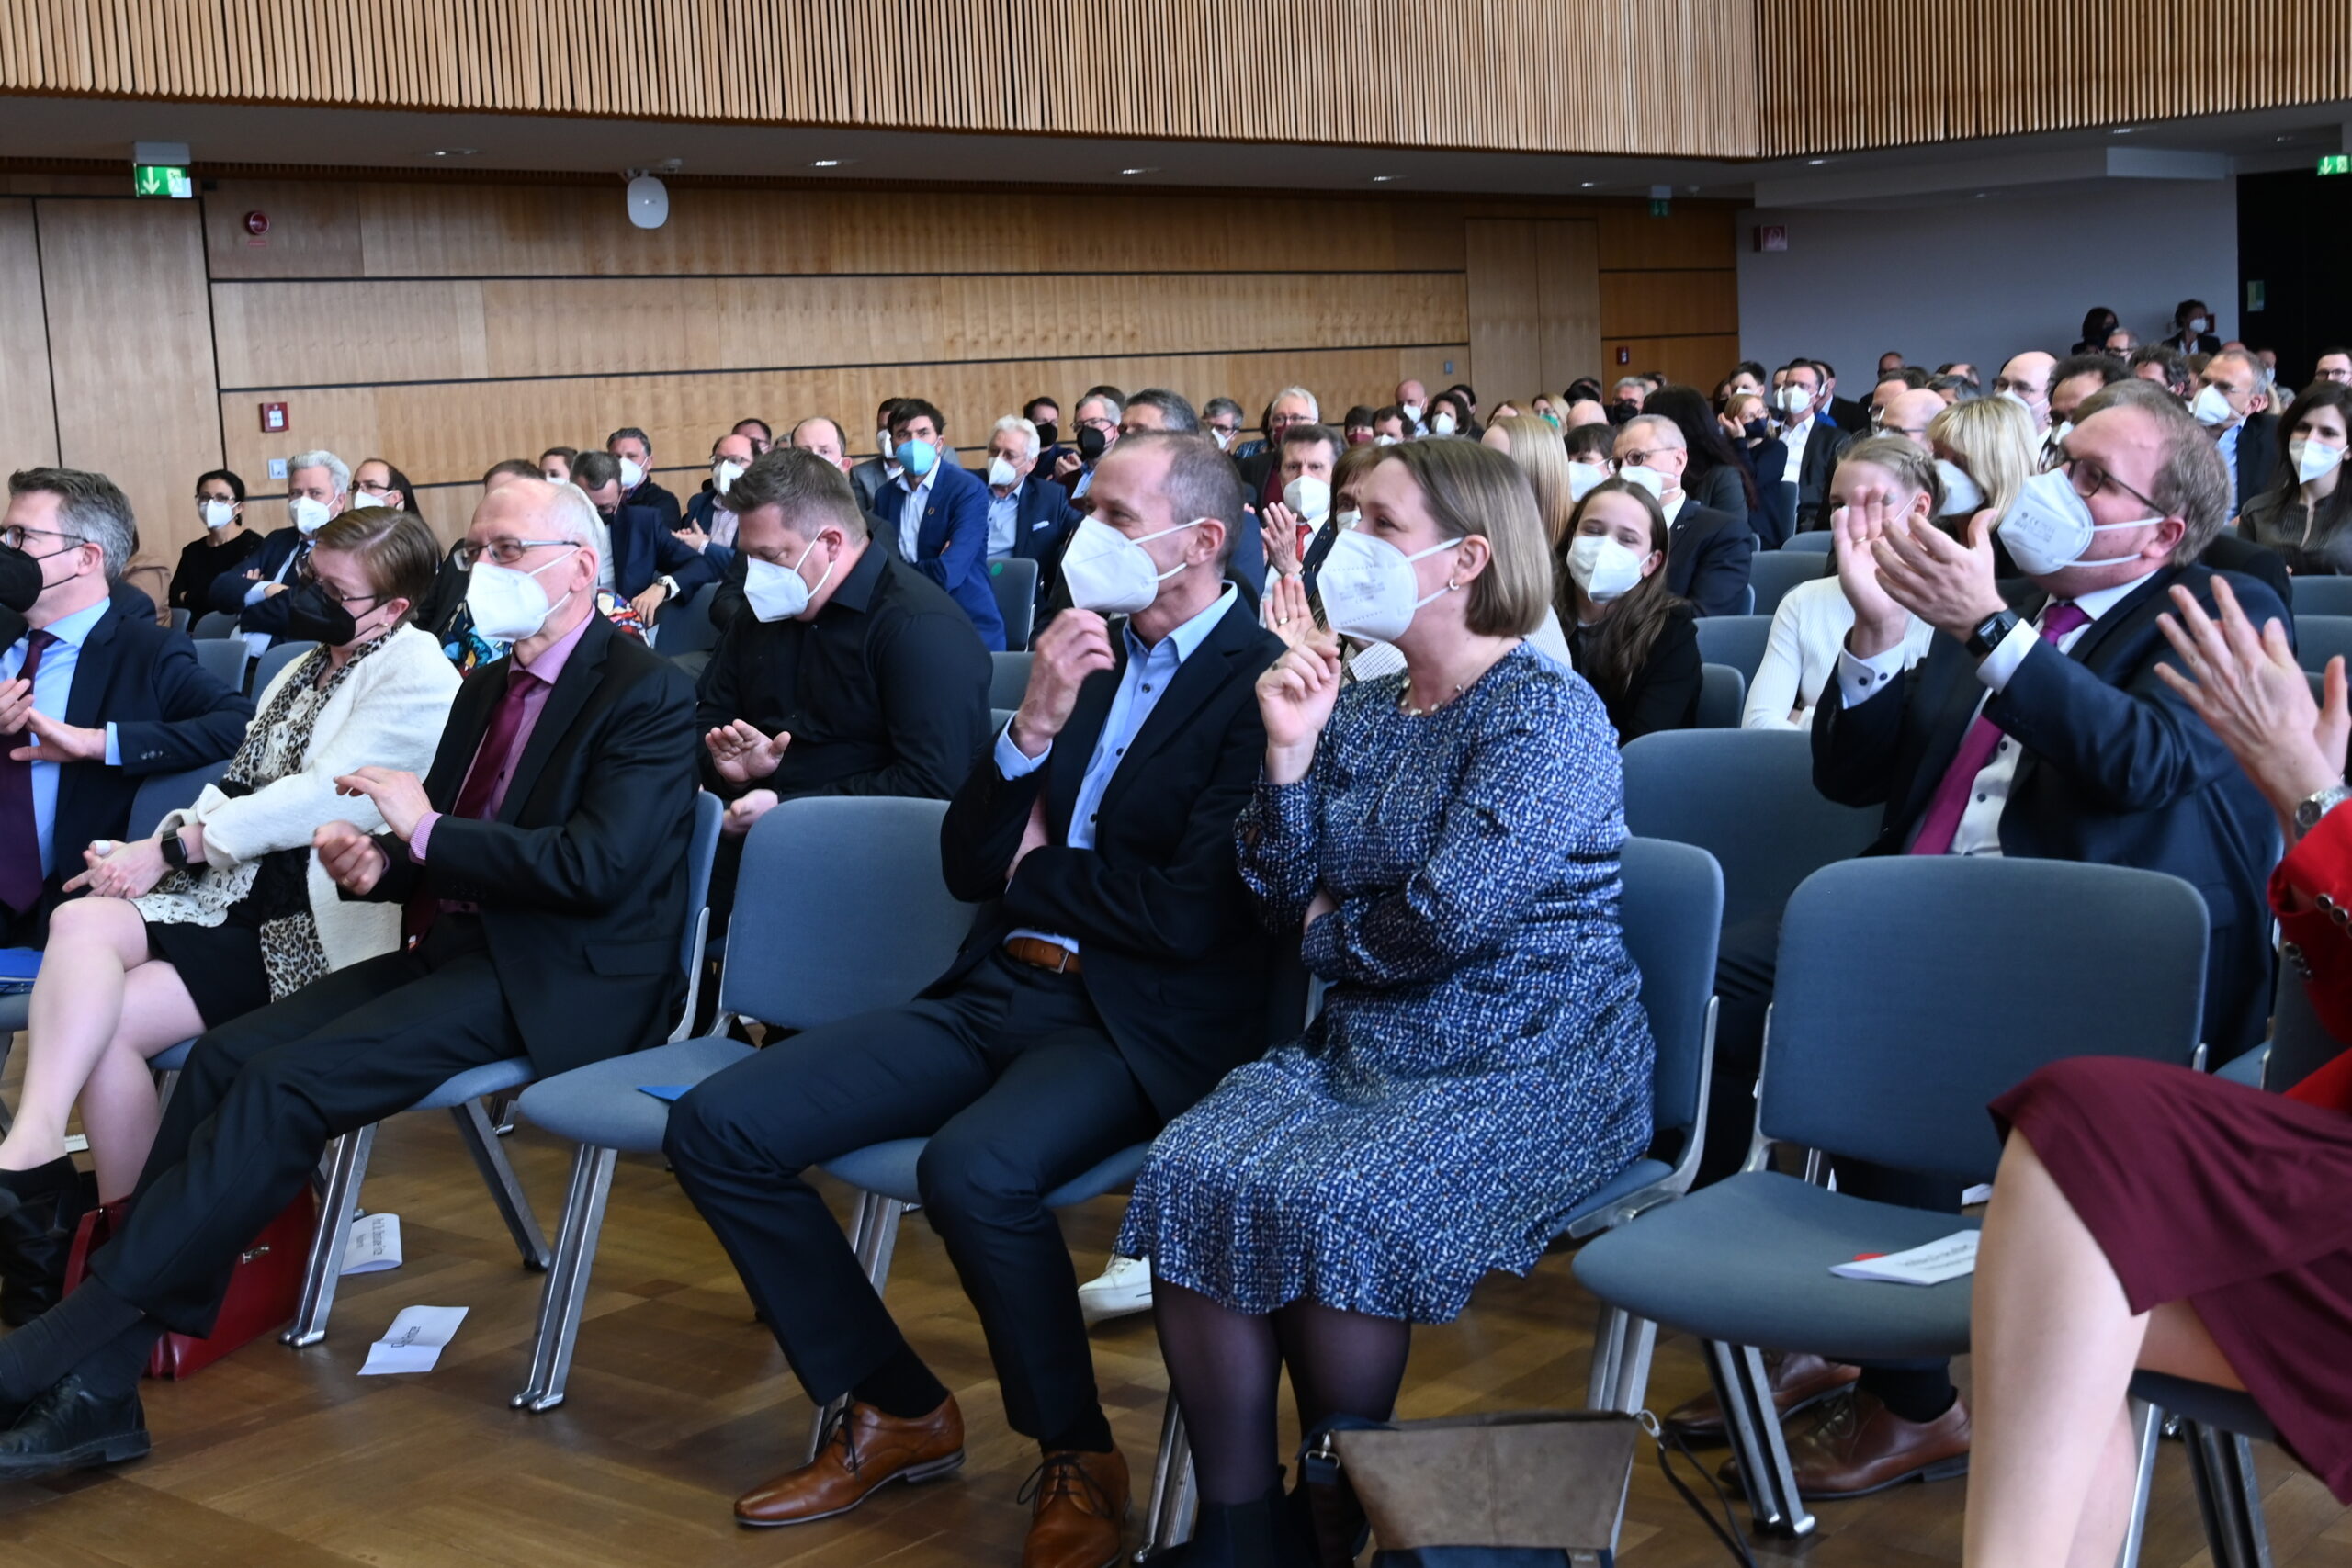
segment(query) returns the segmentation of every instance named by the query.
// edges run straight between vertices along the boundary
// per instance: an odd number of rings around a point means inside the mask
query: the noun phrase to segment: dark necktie
[[[487,818],[491,800],[500,782],[509,775],[518,759],[514,755],[526,712],[526,696],[543,682],[518,664],[511,664],[507,683],[448,817],[478,820]],[[409,901],[404,915],[405,934],[413,941],[421,941],[447,901],[421,891]]]
[[[31,785],[30,762],[12,760],[10,753],[27,741],[28,730],[0,737],[0,899],[19,914],[30,908],[40,898],[44,882]],[[35,630],[28,635],[26,659],[17,677],[28,682],[34,680],[45,650],[58,639],[48,630]]]
[[[1976,777],[1992,760],[2004,732],[1980,712],[1939,786],[1909,852],[1916,854],[1949,853],[1967,807]],[[2040,621],[2041,637],[2055,648],[2067,635],[2087,623],[2089,616],[2071,601],[2052,602]]]

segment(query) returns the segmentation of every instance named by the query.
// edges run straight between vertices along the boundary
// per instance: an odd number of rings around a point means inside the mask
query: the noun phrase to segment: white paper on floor
[[[1966,1188],[1962,1197],[1962,1206],[1965,1208],[1977,1206],[1989,1202],[1993,1190],[1992,1183],[1984,1183]]]
[[[411,1306],[401,1310],[384,1337],[372,1345],[360,1376],[432,1371],[443,1348],[448,1345],[469,1309],[462,1307]]]
[[[1908,1250],[1831,1266],[1831,1273],[1846,1278],[1926,1286],[1935,1285],[1973,1273],[1980,1232],[1971,1228]]]
[[[404,1262],[399,1217],[396,1213],[368,1214],[355,1221],[348,1237],[342,1271],[345,1276],[386,1270],[399,1267]]]

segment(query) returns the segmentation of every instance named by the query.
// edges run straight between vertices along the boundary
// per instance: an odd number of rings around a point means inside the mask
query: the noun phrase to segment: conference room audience
[[[1774,612],[1763,655],[1749,685],[1741,727],[1752,729],[1809,729],[1815,711],[1834,678],[1841,651],[1856,614],[1825,556],[1825,576],[1790,589]],[[1890,522],[1906,525],[1943,516],[1947,500],[1937,465],[1907,439],[1880,434],[1849,446],[1832,481],[1832,518],[1859,519],[1858,531],[1881,530]],[[1925,656],[1934,628],[1914,615],[1904,642],[1905,668]],[[1744,1051],[1724,1051],[1722,1075],[1752,1086],[1757,1065]],[[2011,405],[1986,401],[1975,406],[1998,407],[2022,424],[2023,415]],[[1747,1129],[1735,1127],[1728,1132],[1745,1145]],[[1868,532],[1867,542],[1875,542],[1879,532]]]
[[[233,752],[253,713],[251,703],[204,669],[187,637],[125,609],[112,592],[136,547],[136,525],[129,501],[105,475],[66,468],[37,468],[12,473],[0,548],[0,603],[16,635],[0,652],[0,905],[6,910],[0,946],[40,948],[64,882],[81,873],[81,847],[123,837],[140,780],[217,762]]]
[[[2102,355],[2106,353],[2109,338],[2120,330],[2119,319],[2113,310],[2104,307],[2094,307],[2086,312],[2081,326],[2079,337],[2069,351],[2072,355]]]
[[[1531,484],[1545,534],[1547,548],[1556,553],[1570,532],[1574,505],[1579,498],[1566,440],[1555,427],[1539,416],[1506,416],[1490,423],[1481,438],[1482,444],[1510,457]]]
[[[513,657],[470,677],[456,699],[428,774],[366,764],[337,782],[372,805],[386,829],[371,833],[345,819],[319,829],[313,847],[344,895],[404,909],[423,933],[414,944],[330,972],[286,998],[202,1034],[188,1059],[123,1223],[89,1258],[89,1275],[59,1305],[0,1340],[0,1406],[23,1413],[0,1438],[0,1479],[28,1479],[138,1457],[150,1448],[137,1382],[162,1333],[208,1334],[241,1252],[310,1179],[329,1140],[399,1112],[458,1072],[523,1055],[544,1077],[660,1040],[678,1005],[696,743],[685,676],[594,614],[594,511],[576,490],[530,479],[485,495],[470,526],[476,611],[488,628],[515,639]]]
[[[2352,348],[2331,346],[2321,350],[2314,362],[2313,380],[2352,386]]]
[[[1649,395],[1643,412],[1670,421],[1681,434],[1688,460],[1683,478],[1683,489],[1698,507],[1736,518],[1755,532],[1758,502],[1755,480],[1702,393],[1693,388],[1670,384]]]
[[[235,472],[224,468],[209,471],[198,479],[195,495],[197,513],[205,532],[183,547],[165,595],[167,607],[187,611],[192,621],[215,611],[212,587],[223,575],[239,575],[264,543],[263,535],[244,525],[245,486]]]
[[[1385,1421],[1402,1382],[1413,1324],[1452,1321],[1490,1269],[1525,1274],[1542,1256],[1557,1219],[1642,1151],[1648,1137],[1651,1039],[1616,918],[1623,821],[1613,737],[1589,689],[1525,645],[1550,592],[1550,560],[1530,489],[1505,459],[1465,441],[1385,448],[1362,486],[1361,554],[1382,562],[1381,589],[1351,602],[1406,653],[1404,673],[1345,687],[1332,640],[1290,649],[1256,683],[1265,736],[1250,804],[1228,833],[1264,928],[1278,942],[1298,935],[1306,966],[1330,985],[1306,1036],[1236,1070],[1157,1138],[1129,1204],[1119,1250],[1154,1260],[1157,1329],[1193,1454],[1203,1505],[1190,1560],[1211,1563],[1332,1561],[1353,1556],[1353,1519],[1317,1544],[1308,1495],[1282,1492],[1275,1402],[1286,1365],[1304,1431],[1338,1416]]]
[[[882,486],[871,509],[884,525],[884,547],[939,585],[965,610],[986,647],[996,651],[1005,649],[1005,630],[987,570],[989,526],[988,486],[958,463],[945,441],[946,419],[935,406],[919,398],[902,399],[890,410],[890,433],[900,474]]]
[[[845,430],[838,422],[826,415],[819,414],[806,417],[791,426],[786,445],[800,449],[815,452],[847,475],[853,472]]]
[[[742,833],[781,800],[810,795],[872,795],[947,798],[960,784],[987,739],[990,660],[967,615],[941,587],[873,543],[845,477],[818,454],[786,447],[755,461],[730,486],[746,566],[747,613],[729,625],[698,680],[696,726],[704,739],[703,784],[728,803],[721,852],[710,892],[715,927],[731,908]]]
[[[2028,481],[2042,466],[2039,442],[2026,412],[2010,399],[1977,399],[1940,412],[1928,426],[1928,446],[1934,456],[1944,495],[1937,513],[1956,537],[1964,536],[1968,520],[1989,508],[1996,522],[2008,513]],[[1996,563],[2005,577],[2015,570],[2000,544],[1997,527],[1994,536]]]
[[[1049,397],[1034,397],[1022,407],[1021,417],[1029,420],[1039,430],[1041,445],[1039,465],[1047,476],[1051,476],[1059,459],[1068,449],[1061,446],[1060,406],[1057,400]],[[1234,409],[1234,423],[1238,426],[1241,412],[1237,404]]]
[[[1261,422],[1265,439],[1238,449],[1232,454],[1253,504],[1262,508],[1281,500],[1283,481],[1280,472],[1283,434],[1295,426],[1320,425],[1319,401],[1310,389],[1295,386],[1283,389],[1268,404]],[[1332,440],[1335,452],[1340,444],[1335,434]]]
[[[2225,344],[2212,331],[2211,312],[2204,301],[2191,299],[2180,301],[2173,316],[2174,335],[2163,340],[2163,345],[2186,357],[2201,354],[2209,355],[2222,351]]]
[[[1082,396],[1073,411],[1075,428],[1072,448],[1057,458],[1050,474],[1067,490],[1074,505],[1084,498],[1091,487],[1095,468],[1118,439],[1125,398],[1114,389],[1098,388]]]
[[[2007,1139],[1978,1251],[1972,1325],[1977,1422],[1962,1559],[1972,1568],[2017,1563],[2113,1562],[2127,1532],[2137,1451],[2126,1395],[2135,1368],[2249,1393],[2290,1451],[2343,1503],[2352,1503],[2351,1334],[2342,1304],[2352,1287],[2352,1255],[2340,1241],[2340,1196],[2352,1179],[2352,1054],[2269,1094],[2165,1064],[2087,1055],[2046,1066],[1991,1107]],[[2352,815],[2342,811],[2347,715],[2341,659],[2334,661],[2324,710],[2314,700],[2283,627],[2249,620],[2226,580],[2213,581],[2218,620],[2178,585],[2160,624],[2180,660],[2162,676],[2225,744],[2276,815],[2291,846],[2268,884],[2289,959],[2322,1025],[2338,1040],[2352,1034],[2352,950],[2338,911],[2352,876]]]
[[[772,426],[763,418],[747,417],[738,421],[731,428],[731,434],[744,436],[750,441],[753,458],[763,454],[775,445]]]
[[[1703,675],[1692,607],[1668,590],[1666,577],[1670,544],[1668,524],[1655,496],[1644,487],[1618,477],[1597,487],[1577,505],[1566,546],[1556,556],[1555,605],[1569,643],[1573,666],[1599,693],[1621,745],[1655,731],[1687,728],[1695,724]]]
[[[2268,371],[2256,355],[2243,349],[2226,349],[2211,356],[2198,374],[2199,388],[2189,407],[2197,421],[2211,434],[2230,474],[2231,514],[2237,515],[2248,502],[2269,488],[2278,415],[2271,412],[2271,385]]]
[[[238,630],[256,656],[288,636],[286,605],[276,602],[297,584],[316,532],[348,506],[352,479],[348,465],[331,452],[312,449],[288,458],[287,525],[270,532],[243,573],[225,573],[213,582],[211,608],[238,616]]]
[[[964,1423],[956,1402],[899,1329],[806,1169],[882,1137],[927,1135],[918,1171],[923,1206],[979,1314],[1010,1424],[1042,1448],[1024,1562],[1033,1568],[1098,1568],[1118,1555],[1130,1482],[1099,1400],[1069,1250],[1040,1196],[1119,1149],[1148,1139],[1264,1043],[1272,948],[1255,929],[1235,864],[1234,820],[1250,795],[1266,742],[1252,683],[1283,649],[1223,578],[1245,498],[1228,460],[1204,436],[1140,434],[1120,441],[1095,470],[1096,512],[1080,525],[1064,570],[1078,600],[1040,637],[1020,708],[956,791],[940,832],[944,874],[956,897],[988,905],[951,968],[915,1002],[797,1034],[706,1080],[673,1108],[664,1148],[687,1194],[716,1231],[812,1400],[850,1399],[813,1460],[744,1495],[735,1511],[744,1524],[783,1526],[843,1513],[891,1481],[944,1473],[964,1456]]]
[[[872,513],[882,487],[899,478],[901,470],[895,458],[891,414],[900,399],[895,396],[883,399],[877,407],[876,418],[876,456],[857,461],[847,471],[862,511]]]
[[[2051,397],[2053,375],[2058,364],[2056,356],[2043,351],[2034,350],[2017,354],[2006,362],[1994,381],[1994,395],[2009,399],[2023,408],[2032,421],[2038,435],[2052,426]]]
[[[2162,344],[2144,346],[2132,354],[2129,362],[2132,376],[2162,385],[2185,405],[2193,393],[2193,378],[2186,357]]]
[[[2085,352],[2060,361],[2052,367],[2049,396],[2050,423],[2053,433],[2070,426],[2082,401],[2104,388],[2129,377],[2129,368],[2119,358],[2102,352]]]
[[[1668,593],[1690,604],[1700,615],[1744,615],[1748,611],[1750,570],[1757,543],[1743,516],[1713,511],[1694,504],[1682,486],[1690,457],[1679,426],[1665,416],[1640,413],[1619,427],[1613,450],[1617,477],[1650,492],[1668,523],[1670,543],[1665,583]]]
[[[316,830],[341,818],[369,831],[381,824],[368,801],[338,795],[336,778],[368,764],[414,772],[429,764],[458,679],[430,637],[408,625],[411,608],[432,585],[441,552],[425,525],[402,512],[366,506],[339,515],[317,534],[307,581],[289,595],[292,633],[322,646],[285,667],[264,692],[223,777],[143,838],[85,850],[62,891],[86,893],[58,906],[29,1002],[22,1090],[0,1153],[0,1190],[15,1198],[14,1213],[0,1220],[0,1322],[21,1326],[62,1298],[69,1248],[84,1206],[83,1187],[64,1139],[77,1100],[102,1202],[129,1198],[154,1139],[161,1112],[146,1062],[160,1051],[288,996],[321,975],[396,948],[401,911],[389,906],[345,902],[311,845]]]
[[[2304,390],[2278,428],[2286,439],[2274,465],[2271,487],[2245,505],[2237,525],[2241,536],[2278,552],[2295,574],[2340,575],[2352,570],[2352,491],[2343,487],[2342,465],[2352,429],[2352,386],[2321,379]]]
[[[662,533],[674,532],[681,525],[683,513],[678,497],[653,479],[653,446],[643,430],[631,426],[614,431],[607,438],[605,449],[620,462],[620,499],[627,505],[648,508],[656,514]]]
[[[737,513],[728,502],[732,483],[766,447],[762,441],[739,428],[718,437],[712,446],[710,477],[688,502],[677,537],[704,556],[716,576],[723,576],[734,558]]]
[[[1218,396],[1209,399],[1200,409],[1202,433],[1207,435],[1223,450],[1230,451],[1246,419],[1246,412],[1238,402],[1228,397]]]
[[[1470,402],[1453,390],[1449,390],[1436,395],[1431,400],[1424,434],[1430,436],[1462,436],[1475,439],[1483,433]]]
[[[1050,587],[1051,570],[1080,516],[1060,485],[1036,471],[1043,454],[1042,432],[1025,417],[1007,415],[997,422],[988,445],[985,480],[989,494],[988,559],[1023,558],[1039,564],[1037,601],[1042,604]]]
[[[578,449],[565,445],[548,448],[539,456],[537,467],[540,476],[551,483],[571,483],[571,468],[578,455]]]
[[[1275,497],[1261,507],[1261,544],[1270,565],[1287,572],[1295,572],[1303,557],[1312,553],[1318,561],[1329,546],[1328,535],[1338,526],[1333,491],[1334,468],[1347,448],[1333,430],[1310,421],[1287,423],[1275,446],[1276,463],[1271,476]]]
[[[1810,361],[1796,361],[1774,373],[1773,406],[1779,416],[1775,433],[1782,453],[1782,467],[1777,474],[1763,467],[1761,451],[1750,451],[1759,485],[1777,484],[1785,488],[1782,504],[1791,521],[1790,534],[1826,526],[1826,496],[1837,458],[1851,436],[1817,417],[1827,395],[1821,371]]]
[[[629,606],[639,627],[652,625],[665,604],[718,579],[718,566],[665,525],[657,507],[628,502],[624,462],[608,453],[582,452],[573,466],[573,483],[587,497],[605,532],[610,556],[610,582],[601,586]]]
[[[351,508],[378,507],[422,517],[410,479],[403,472],[379,457],[368,457],[354,468],[349,504]]]

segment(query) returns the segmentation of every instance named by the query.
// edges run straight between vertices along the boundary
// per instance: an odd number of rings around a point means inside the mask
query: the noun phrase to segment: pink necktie
[[[1991,761],[2004,732],[1980,711],[1935,794],[1909,853],[1940,855],[1950,852],[1977,777]],[[2073,602],[2054,602],[2046,608],[2040,624],[2041,636],[2054,646],[2090,618]]]

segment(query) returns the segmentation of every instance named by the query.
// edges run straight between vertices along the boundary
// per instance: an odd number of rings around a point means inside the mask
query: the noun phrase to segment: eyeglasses
[[[22,552],[29,536],[38,536],[66,541],[69,548],[90,542],[77,535],[21,525],[10,525],[0,529],[0,544]]]
[[[474,565],[485,558],[499,566],[512,567],[523,560],[528,550],[540,547],[561,547],[571,549],[582,547],[575,541],[565,539],[518,539],[500,538],[481,547],[469,543],[458,545],[454,558],[461,570],[470,570]]]
[[[316,587],[332,602],[347,606],[361,602],[379,601],[388,595],[378,592],[345,593],[318,577],[311,558],[307,556],[296,573],[298,585],[303,587]]]
[[[1627,466],[1648,467],[1653,457],[1661,455],[1666,451],[1675,449],[1654,449],[1628,452],[1617,459],[1619,464]]]
[[[2073,457],[2061,447],[2052,449],[2043,459],[2042,471],[2064,471],[2077,495],[2086,501],[2094,499],[2110,486],[2140,502],[2158,516],[2165,515],[2167,508],[2114,476],[2094,459]]]

